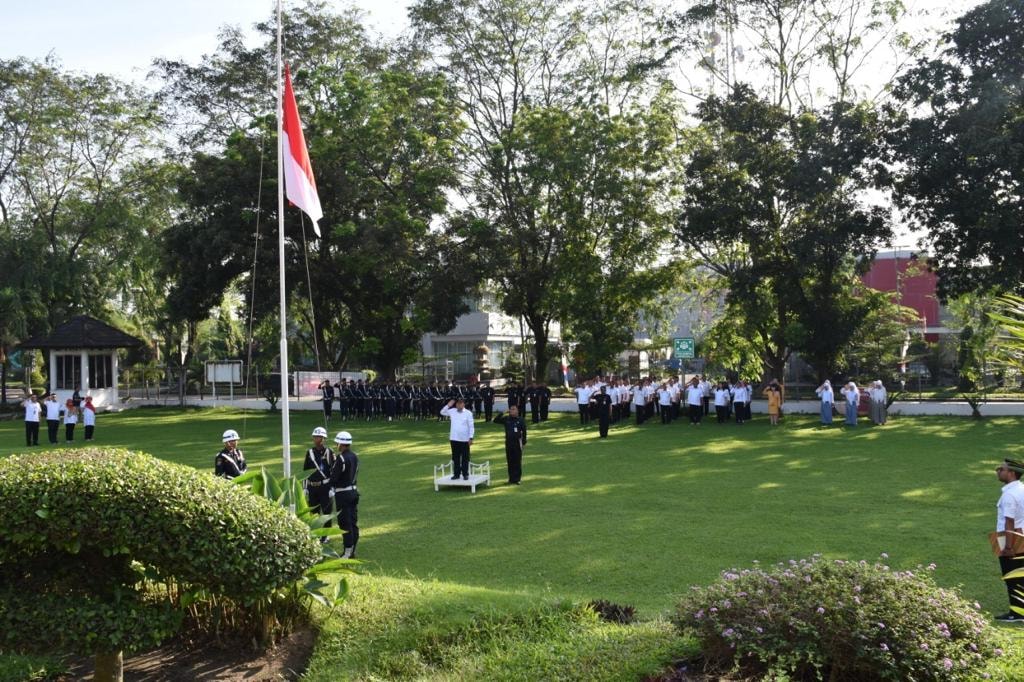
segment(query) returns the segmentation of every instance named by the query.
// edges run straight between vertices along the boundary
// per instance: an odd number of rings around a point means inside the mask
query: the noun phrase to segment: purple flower
[[[825,611],[824,607],[818,607],[817,609],[817,613],[820,614],[824,614],[825,612]]]
[[[694,617],[698,620],[703,619],[705,614],[703,609],[700,610],[694,614]]]
[[[876,624],[879,629],[885,629],[885,624],[881,622],[876,623]]]
[[[755,626],[755,631],[758,633],[763,633],[763,629],[759,626]]]
[[[885,644],[884,642],[880,644],[880,649],[883,651],[889,651],[889,648],[886,643]]]
[[[722,633],[723,636],[728,638],[733,636],[736,632],[731,628],[726,628]]]
[[[946,671],[951,670],[953,666],[953,662],[952,660],[948,658],[944,658],[943,661],[943,666]]]
[[[926,643],[921,643],[920,645],[920,649],[924,651],[928,651],[929,649],[929,645]]]
[[[805,575],[804,578],[804,582],[809,583],[813,582],[811,576],[807,575]]]
[[[998,648],[994,649],[993,654],[995,657],[999,657],[1003,656],[1004,652],[1001,648]]]

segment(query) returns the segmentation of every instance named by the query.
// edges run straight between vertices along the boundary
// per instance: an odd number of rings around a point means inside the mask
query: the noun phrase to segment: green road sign
[[[682,338],[675,338],[673,345],[673,354],[675,358],[686,359],[693,359],[695,356],[695,343],[693,337],[686,337]]]

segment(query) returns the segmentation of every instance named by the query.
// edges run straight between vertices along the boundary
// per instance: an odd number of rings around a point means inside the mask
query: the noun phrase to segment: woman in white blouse
[[[887,420],[887,392],[881,380],[875,380],[869,390],[871,402],[870,407],[870,415],[872,420],[875,425],[884,425]]]
[[[858,410],[860,398],[860,391],[855,382],[850,381],[841,391],[846,400],[846,416],[845,425],[856,426],[857,422]]]
[[[829,380],[825,380],[822,385],[816,389],[816,393],[819,397],[821,402],[820,408],[821,420],[822,425],[832,425],[833,407],[835,398],[834,393]]]

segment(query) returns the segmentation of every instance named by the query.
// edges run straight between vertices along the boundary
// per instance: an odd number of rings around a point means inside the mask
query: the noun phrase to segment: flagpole
[[[291,475],[290,448],[290,425],[288,379],[288,357],[286,311],[284,217],[285,213],[283,157],[284,152],[283,139],[282,13],[282,2],[277,0],[277,49],[275,70],[277,77],[277,145],[278,225],[279,273],[280,333],[280,365],[281,395],[283,399],[282,416],[283,472],[286,478]]]

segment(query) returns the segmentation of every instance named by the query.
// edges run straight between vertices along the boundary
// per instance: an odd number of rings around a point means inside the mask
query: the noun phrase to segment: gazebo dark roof
[[[80,315],[59,326],[46,336],[36,336],[21,344],[20,348],[49,349],[98,349],[135,347],[143,345],[142,341],[114,327],[86,315]]]

